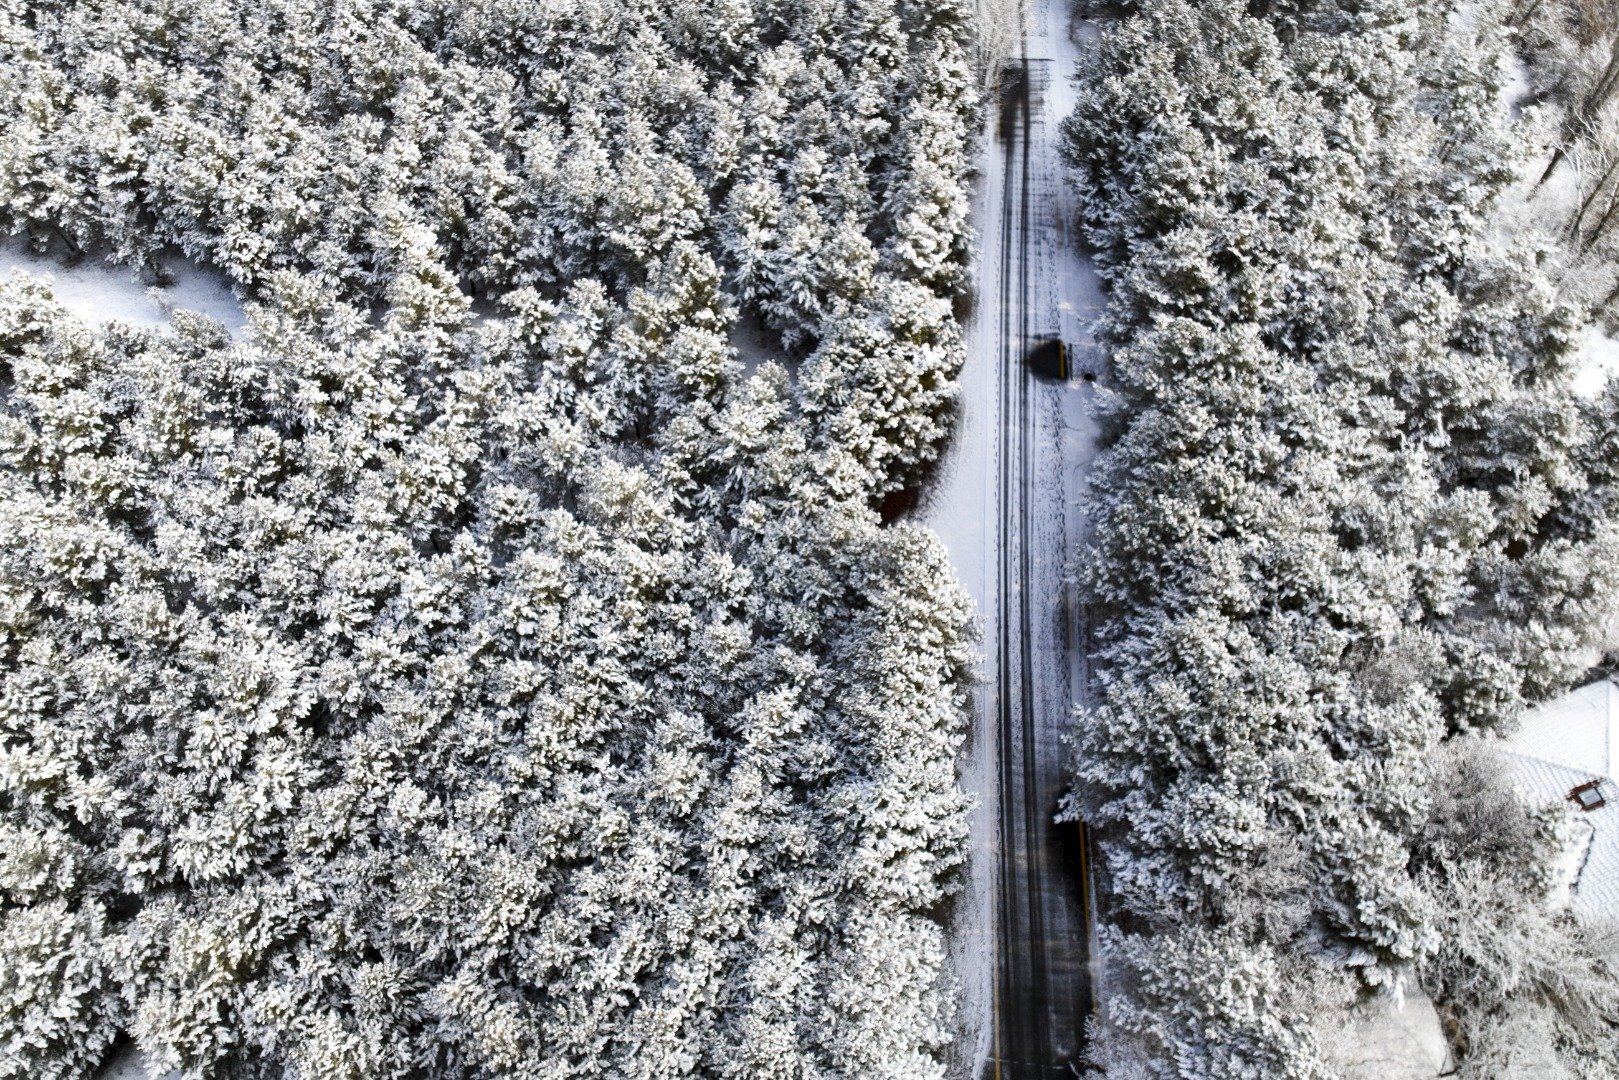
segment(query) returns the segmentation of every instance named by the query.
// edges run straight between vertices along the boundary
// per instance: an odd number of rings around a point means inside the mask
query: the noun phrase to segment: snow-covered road
[[[982,612],[985,654],[964,781],[978,796],[969,886],[954,928],[952,959],[960,988],[961,1061],[971,1072],[1008,1078],[1070,1076],[1091,1001],[1088,922],[1077,830],[1051,823],[1066,781],[1064,731],[1083,684],[1080,614],[1064,579],[1068,558],[1085,534],[1085,488],[1096,439],[1084,372],[1101,370],[1088,330],[1102,303],[1099,283],[1069,230],[1074,210],[1057,152],[1057,122],[1071,110],[1080,31],[1065,0],[1032,0],[1018,79],[987,130],[976,207],[979,233],[960,424],[926,511]],[[1059,334],[1072,355],[1070,378],[1061,382],[1036,376],[1025,362],[1033,342]]]

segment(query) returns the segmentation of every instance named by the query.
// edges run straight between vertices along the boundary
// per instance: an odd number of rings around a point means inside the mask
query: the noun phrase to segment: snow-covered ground
[[[1410,992],[1400,1001],[1382,997],[1345,1011],[1315,1018],[1312,1028],[1331,1072],[1341,1080],[1425,1080],[1454,1074],[1454,1066],[1436,1008],[1427,996]]]
[[[990,116],[979,152],[980,177],[974,191],[976,238],[971,275],[977,309],[965,328],[968,355],[961,376],[961,394],[956,426],[922,510],[922,517],[944,540],[953,565],[979,612],[979,632],[991,643],[993,631],[988,621],[997,575],[997,527],[995,490],[998,462],[996,395],[1000,357],[984,347],[986,291],[993,286],[983,271],[997,264],[988,232],[998,226],[998,212],[1005,181],[1002,156],[994,141],[995,118]],[[961,774],[962,785],[978,798],[970,823],[971,834],[967,881],[956,905],[950,939],[950,971],[956,985],[957,1068],[962,1076],[975,1076],[992,1051],[992,1006],[994,991],[994,855],[996,839],[994,685],[985,663],[974,689],[974,716]]]
[[[1499,242],[1509,244],[1521,239],[1534,239],[1553,249],[1564,243],[1566,225],[1575,215],[1580,199],[1579,163],[1564,160],[1544,183],[1539,182],[1551,161],[1550,147],[1529,158],[1517,183],[1505,195],[1500,216]],[[1593,398],[1601,393],[1612,374],[1619,370],[1619,340],[1609,334],[1599,320],[1590,323],[1584,330],[1575,362],[1574,390],[1582,397]]]
[[[757,318],[750,315],[743,315],[735,320],[729,332],[729,343],[735,348],[743,369],[742,374],[744,378],[752,376],[765,362],[777,362],[796,380],[800,362],[785,352],[776,338]]]
[[[174,309],[200,312],[222,323],[234,333],[239,333],[247,323],[243,307],[222,275],[188,260],[176,259],[167,262],[174,279],[167,287],[150,287],[139,282],[132,269],[87,258],[72,264],[53,254],[35,255],[20,236],[0,238],[0,278],[7,278],[17,271],[51,279],[53,295],[68,311],[87,323],[96,326],[115,321],[142,327],[167,327]]]
[[[126,1047],[121,1050],[115,1051],[112,1057],[96,1074],[96,1080],[181,1080],[181,1074],[177,1071],[154,1076],[141,1053],[133,1047]]]
[[[1604,331],[1600,324],[1594,323],[1587,328],[1579,354],[1579,362],[1574,381],[1574,389],[1581,397],[1594,398],[1600,395],[1612,375],[1619,371],[1619,341]]]

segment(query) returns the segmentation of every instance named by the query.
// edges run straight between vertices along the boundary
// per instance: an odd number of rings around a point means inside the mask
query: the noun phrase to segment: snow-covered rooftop
[[[1580,816],[1589,829],[1578,830],[1584,844],[1583,861],[1571,893],[1571,907],[1579,916],[1619,916],[1619,788],[1615,756],[1619,748],[1619,687],[1605,679],[1574,690],[1527,713],[1518,731],[1503,743],[1502,750],[1513,780],[1524,797],[1537,804],[1562,803],[1580,786],[1596,782],[1607,803]]]

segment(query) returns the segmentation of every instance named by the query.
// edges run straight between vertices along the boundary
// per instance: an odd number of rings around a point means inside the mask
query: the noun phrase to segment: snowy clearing
[[[224,324],[233,333],[239,333],[248,324],[242,302],[233,294],[224,276],[187,259],[175,259],[168,263],[173,279],[171,285],[160,287],[143,285],[131,268],[85,258],[73,264],[55,254],[35,255],[20,235],[0,239],[0,278],[20,271],[36,277],[50,277],[54,297],[74,316],[94,327],[116,322],[134,326],[160,328],[168,326],[173,311],[184,310],[202,313]]]
[[[1578,357],[1578,366],[1573,385],[1576,393],[1583,398],[1590,399],[1599,396],[1614,373],[1619,370],[1619,341],[1605,331],[1600,324],[1594,323],[1586,328],[1585,336]]]

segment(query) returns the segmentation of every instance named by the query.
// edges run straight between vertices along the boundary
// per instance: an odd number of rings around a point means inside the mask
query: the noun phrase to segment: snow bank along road
[[[1052,823],[1067,777],[1064,733],[1083,688],[1083,624],[1064,577],[1068,558],[1084,536],[1085,485],[1095,441],[1085,372],[1100,365],[1087,329],[1102,305],[1098,282],[1069,230],[1074,208],[1057,153],[1057,123],[1073,106],[1071,80],[1080,52],[1066,0],[1031,0],[1023,55],[1013,67],[998,116],[992,118],[978,199],[977,303],[969,322],[961,422],[925,516],[943,537],[984,618],[985,671],[976,698],[976,727],[964,781],[980,796],[973,827],[973,867],[956,928],[953,958],[962,993],[963,1055],[977,1075],[1013,1080],[1072,1076],[1092,998],[1089,974],[1089,911],[1080,831]],[[1070,346],[1070,379],[1058,382],[1032,373],[1026,360],[1035,342],[1057,334]]]

